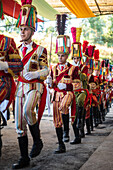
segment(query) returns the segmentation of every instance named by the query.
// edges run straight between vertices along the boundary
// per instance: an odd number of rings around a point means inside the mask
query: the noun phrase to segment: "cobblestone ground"
[[[70,143],[66,143],[66,148],[67,152],[62,154],[56,155],[55,156],[54,151],[57,147],[57,140],[54,127],[53,125],[52,116],[51,114],[48,118],[46,110],[42,118],[41,125],[41,137],[43,141],[44,145],[41,154],[37,157],[31,160],[30,166],[26,168],[23,169],[28,170],[64,170],[79,170],[80,168],[100,145],[103,142],[113,129],[113,108],[109,110],[111,111],[106,115],[106,120],[96,128],[94,130],[90,136],[86,136],[82,139],[82,143],[77,145],[70,145]],[[2,138],[3,143],[2,152],[2,156],[0,159],[0,169],[3,170],[8,170],[12,169],[12,164],[16,162],[19,158],[20,155],[17,140],[17,135],[15,131],[15,125],[12,121],[12,115],[11,118],[8,122],[8,126],[3,129],[2,130],[3,137]],[[29,152],[30,152],[32,145],[32,138],[28,130],[29,144]],[[72,130],[71,123],[70,124],[70,140],[74,139],[74,135]]]

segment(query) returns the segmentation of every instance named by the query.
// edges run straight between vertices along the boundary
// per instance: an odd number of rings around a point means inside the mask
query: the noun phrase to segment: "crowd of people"
[[[53,89],[52,94],[51,101],[53,105],[53,120],[58,140],[58,148],[53,152],[56,154],[60,154],[66,152],[65,142],[69,142],[73,145],[81,143],[81,138],[85,137],[85,135],[90,135],[94,128],[103,122],[111,104],[113,95],[112,86],[113,82],[112,73],[112,66],[107,59],[100,61],[99,56],[99,49],[96,49],[96,45],[89,45],[89,42],[85,40],[82,45],[80,42],[80,38],[82,30],[81,28],[72,27],[71,31],[73,39],[73,43],[71,44],[69,35],[65,35],[65,30],[67,14],[57,15],[57,27],[58,35],[56,39],[56,48],[55,52],[58,58],[58,63],[49,70],[48,68],[47,53],[46,49],[32,41],[32,37],[37,28],[36,24],[37,16],[37,12],[35,7],[31,5],[32,1],[30,0],[22,0],[22,5],[17,23],[17,27],[20,27],[21,40],[22,44],[17,48],[13,39],[0,34],[1,45],[0,43],[0,113],[3,121],[2,126],[7,125],[7,110],[12,101],[13,102],[15,118],[16,130],[18,137],[18,142],[21,156],[17,163],[13,164],[13,169],[23,168],[29,166],[31,158],[33,158],[39,155],[43,147],[43,142],[40,136],[40,121],[45,108],[47,92],[46,87]],[[30,154],[28,152],[28,145],[27,124],[33,139],[33,145]],[[75,138],[70,142],[69,125],[70,117]],[[68,62],[68,56],[71,55],[72,63]],[[87,133],[84,132],[84,127],[86,123]],[[15,76],[17,82],[16,87],[14,80]],[[2,105],[7,106],[3,109]],[[69,107],[71,111],[69,114]],[[2,19],[3,15],[0,16]],[[37,112],[35,111],[37,107]]]
[[[53,89],[52,96],[53,110],[53,114],[54,124],[56,129],[56,133],[58,138],[59,145],[55,153],[62,153],[66,152],[65,142],[69,142],[69,119],[71,119],[73,130],[75,136],[74,140],[69,143],[72,144],[77,144],[81,143],[81,138],[85,137],[85,135],[90,135],[92,130],[105,120],[105,116],[109,110],[113,94],[112,87],[113,82],[112,73],[112,65],[109,64],[109,60],[105,59],[101,61],[99,59],[99,49],[96,49],[96,45],[89,45],[89,42],[85,40],[82,45],[80,42],[81,28],[72,27],[71,30],[73,42],[70,48],[70,36],[64,35],[65,29],[66,15],[64,14],[62,15],[57,15],[57,29],[59,34],[56,41],[56,50],[55,52],[58,56],[58,64],[57,64],[51,68],[49,75],[46,80],[46,83],[49,84],[50,89]],[[73,61],[70,64],[67,60],[70,53]],[[86,123],[87,133],[84,132],[84,127]],[[71,109],[71,114],[70,116],[69,109],[69,105]]]

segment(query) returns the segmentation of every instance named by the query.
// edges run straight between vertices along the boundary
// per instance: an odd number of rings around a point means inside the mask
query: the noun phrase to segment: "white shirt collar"
[[[76,62],[72,61],[72,65],[76,66],[80,66],[80,63],[79,62],[75,63]]]
[[[23,51],[23,47],[27,47],[27,49],[26,53],[32,49],[32,46],[33,42],[30,42],[32,43],[25,45],[26,44],[22,43],[21,51]]]
[[[22,48],[25,47],[30,48],[28,47],[32,47],[33,42],[30,42],[32,43],[25,45],[26,44],[22,43]]]
[[[61,66],[65,66],[63,67],[65,68],[67,64],[67,62],[64,64],[59,64],[59,67],[61,70]]]

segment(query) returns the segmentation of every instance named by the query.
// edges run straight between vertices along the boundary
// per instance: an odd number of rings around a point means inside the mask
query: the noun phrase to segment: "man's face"
[[[65,64],[68,57],[68,55],[64,54],[58,54],[58,59],[60,64]]]
[[[91,90],[96,89],[96,83],[93,83],[93,82],[89,84]]]
[[[93,72],[93,70],[89,68],[88,70],[88,74],[92,74]]]
[[[77,57],[77,60],[80,64],[80,57]]]
[[[76,64],[77,64],[78,60],[77,56],[76,58],[75,56],[74,59],[73,59]]]
[[[27,26],[21,26],[20,29],[20,34],[22,41],[27,41],[31,40],[31,38],[34,32],[31,30],[32,29]]]
[[[97,75],[98,76],[100,72],[97,68],[95,71],[95,75]]]

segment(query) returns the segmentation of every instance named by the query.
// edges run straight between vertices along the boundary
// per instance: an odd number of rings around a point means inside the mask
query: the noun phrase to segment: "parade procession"
[[[50,1],[28,0],[8,0],[6,5],[6,0],[0,0],[0,76],[0,169],[37,169],[41,170],[45,169],[52,170],[80,170],[92,170],[96,165],[98,170],[104,169],[104,164],[99,162],[102,156],[101,149],[99,151],[99,147],[104,141],[106,136],[110,138],[106,146],[103,145],[103,149],[109,147],[111,154],[113,145],[108,144],[113,138],[109,137],[113,130],[113,45],[111,41],[111,58],[104,55],[105,49],[99,48],[98,42],[92,40],[90,34],[75,22],[71,23],[69,12],[59,12],[49,5]],[[83,6],[80,5],[81,2],[74,1],[58,0],[60,2],[78,18],[96,18],[99,14],[93,13],[84,0],[83,1]],[[55,32],[51,34],[51,38],[45,44],[44,37],[48,37],[47,32],[42,31],[43,35],[39,42],[36,38],[40,38],[39,30],[39,21],[46,25],[48,21],[43,20],[46,15],[49,20],[54,20],[55,26]],[[11,30],[12,34],[6,34],[3,28],[6,19],[5,15],[15,18],[16,24],[9,25],[17,30],[17,38],[12,37],[13,31]],[[87,161],[96,151],[98,148],[97,158],[92,156],[93,164],[91,161],[87,165]],[[109,43],[113,38],[113,29],[108,37],[109,41],[105,43],[110,47]],[[112,170],[113,166],[109,163],[110,169],[105,163],[105,169]],[[94,37],[100,38],[96,30]],[[38,14],[43,15],[42,19],[37,18]],[[111,28],[113,27],[113,16],[110,12],[112,19]],[[96,4],[101,15],[98,4],[97,0]],[[106,150],[103,155],[108,155]],[[17,40],[20,35],[20,41]],[[51,42],[55,39],[55,43]],[[90,32],[93,32],[92,27]],[[94,23],[88,22],[93,25]],[[102,15],[108,15],[107,13]],[[100,157],[98,157],[100,151]],[[101,25],[99,29],[101,30]]]

